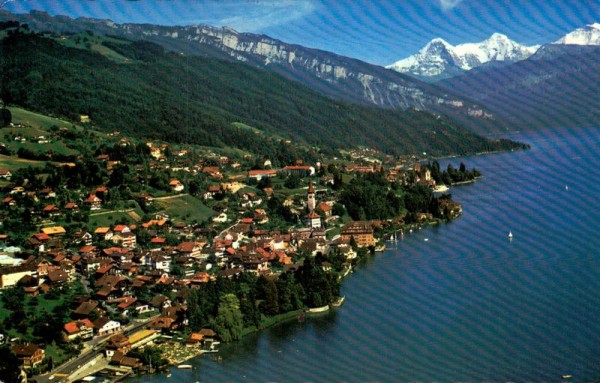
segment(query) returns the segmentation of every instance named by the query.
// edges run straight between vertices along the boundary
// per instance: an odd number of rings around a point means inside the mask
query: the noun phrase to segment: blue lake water
[[[572,382],[591,382],[600,379],[600,155],[600,129],[566,129],[517,135],[512,138],[530,143],[532,150],[450,160],[456,166],[462,161],[479,169],[485,176],[474,184],[451,188],[451,194],[463,204],[464,215],[455,222],[421,229],[407,235],[395,247],[374,257],[344,281],[345,304],[334,312],[299,323],[295,321],[285,323],[222,348],[219,362],[206,355],[191,361],[194,370],[174,370],[171,378],[161,375],[140,377],[144,382],[560,382],[563,374],[573,375]],[[511,242],[506,235],[510,230],[515,235]]]

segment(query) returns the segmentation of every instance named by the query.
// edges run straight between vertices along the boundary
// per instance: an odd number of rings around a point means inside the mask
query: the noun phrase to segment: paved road
[[[113,334],[95,338],[87,343],[87,346],[79,356],[60,365],[50,372],[43,375],[34,376],[35,381],[39,383],[52,383],[64,381],[66,378],[56,378],[56,375],[66,374],[68,376],[72,374],[82,366],[90,361],[98,355],[102,353],[102,346]],[[151,321],[161,314],[158,314],[154,316],[141,321],[136,321],[124,327],[122,333],[128,336],[132,334],[148,324]],[[55,377],[50,379],[51,375]]]

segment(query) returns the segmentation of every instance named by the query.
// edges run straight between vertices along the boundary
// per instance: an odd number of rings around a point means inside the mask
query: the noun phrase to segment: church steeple
[[[309,183],[307,195],[307,205],[309,212],[313,212],[316,206],[315,191],[314,186],[311,179]]]

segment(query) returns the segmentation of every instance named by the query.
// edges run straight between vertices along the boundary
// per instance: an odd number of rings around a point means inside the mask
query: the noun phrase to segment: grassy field
[[[17,158],[12,156],[0,155],[0,169],[14,171],[18,169],[25,168],[30,166],[37,167],[43,167],[46,163],[43,161],[36,161]]]
[[[19,135],[29,139],[40,136],[47,136],[49,131],[35,127],[13,128],[8,127],[2,129],[2,133],[6,134],[6,133],[15,135],[15,136]]]
[[[116,211],[104,211],[92,212],[92,214],[89,218],[89,225],[94,228],[113,225],[117,221],[128,222],[133,224],[138,222],[132,217],[131,212],[140,217],[144,215],[143,211],[136,201],[128,201],[127,206],[119,209]]]
[[[20,123],[26,125],[36,128],[44,130],[48,129],[53,126],[64,127],[72,127],[73,123],[63,120],[56,118],[46,116],[42,115],[16,107],[8,107],[12,114],[12,122],[16,124],[16,123]]]
[[[155,200],[154,204],[169,215],[172,218],[178,218],[188,222],[193,220],[202,221],[209,219],[212,215],[213,211],[198,199],[187,194],[185,195],[174,198],[159,200]]]
[[[115,38],[98,36],[92,36],[86,33],[80,33],[67,37],[61,37],[56,40],[63,45],[71,48],[84,49],[89,49],[98,53],[118,63],[132,63],[133,61],[102,44],[103,41],[108,41],[120,44],[125,44],[126,42]]]
[[[10,144],[9,148],[16,152],[21,148],[23,148],[31,151],[34,153],[43,153],[52,152],[64,155],[75,155],[79,154],[79,152],[68,147],[64,142],[59,141],[55,141],[50,143],[40,144],[33,142],[24,142],[26,143],[15,142]]]

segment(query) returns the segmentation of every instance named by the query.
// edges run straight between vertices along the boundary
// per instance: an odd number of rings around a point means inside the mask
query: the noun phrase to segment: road
[[[42,375],[34,376],[34,380],[38,383],[52,383],[65,381],[65,378],[56,378],[56,375],[63,375],[70,376],[82,366],[90,361],[98,355],[102,353],[102,346],[113,334],[95,338],[90,341],[85,343],[84,351],[78,356],[73,359],[66,362],[57,367],[52,371]],[[132,334],[148,324],[151,321],[161,315],[159,314],[141,321],[136,321],[124,327],[121,332],[128,336]],[[51,376],[55,378],[50,379]]]

